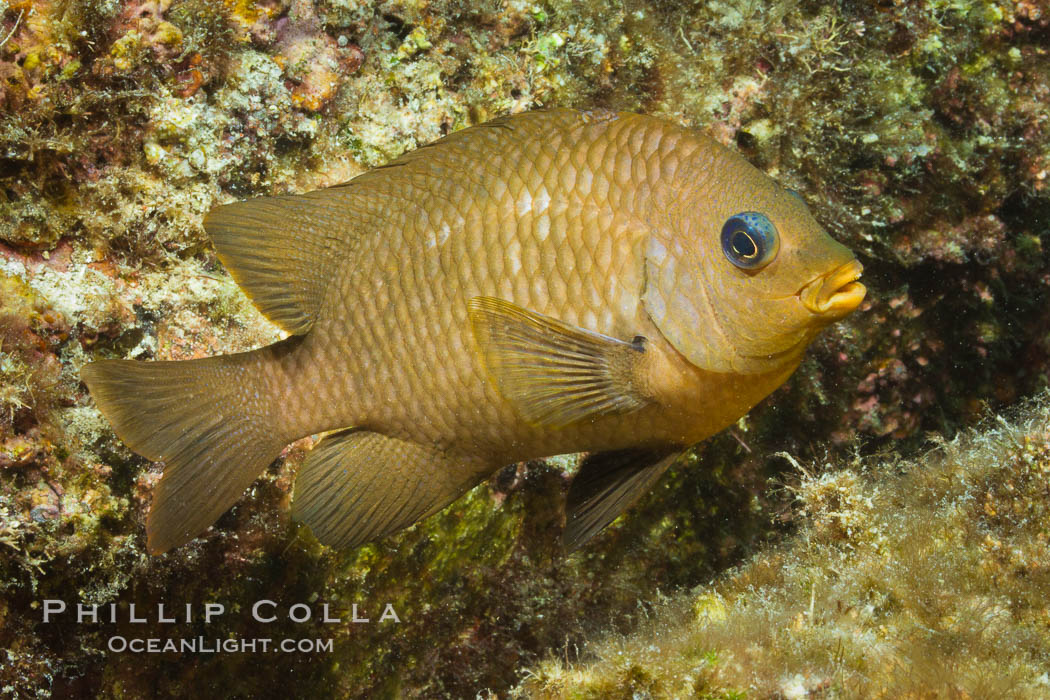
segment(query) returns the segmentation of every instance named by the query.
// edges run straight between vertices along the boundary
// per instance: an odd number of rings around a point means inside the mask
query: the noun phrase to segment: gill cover
[[[649,237],[645,252],[645,287],[642,299],[646,311],[663,336],[692,364],[701,369],[714,372],[729,372],[742,370],[734,363],[735,349],[716,321],[717,311],[713,304],[717,302],[706,287],[699,266],[699,256],[685,249],[681,238],[654,231]]]

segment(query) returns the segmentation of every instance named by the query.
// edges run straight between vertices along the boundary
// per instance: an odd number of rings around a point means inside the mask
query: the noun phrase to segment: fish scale
[[[407,368],[418,364],[418,349],[451,345],[452,355],[473,360],[465,368],[420,372],[407,371],[389,383],[377,382],[358,396],[373,399],[359,410],[366,416],[381,414],[384,406],[405,405],[398,425],[377,425],[377,429],[396,432],[401,437],[432,440],[435,436],[418,432],[436,425],[446,437],[453,426],[440,421],[446,416],[463,416],[466,412],[442,399],[420,402],[412,397],[457,396],[468,405],[500,407],[503,401],[493,393],[475,353],[462,352],[469,347],[465,308],[470,296],[505,293],[498,285],[514,280],[505,253],[516,239],[536,243],[534,232],[517,214],[524,194],[533,202],[544,187],[545,174],[554,166],[554,159],[541,154],[525,172],[529,177],[512,178],[502,198],[493,204],[482,187],[476,189],[480,196],[470,200],[461,193],[453,208],[467,219],[465,236],[449,240],[450,257],[474,260],[477,264],[456,268],[459,273],[451,284],[437,276],[430,288],[423,287],[426,304],[438,309],[462,309],[464,313],[429,316],[423,319],[396,303],[391,307],[366,303],[330,316],[354,319],[348,326],[391,330],[390,337],[376,337],[372,341],[390,350],[390,366]],[[555,235],[534,248],[537,263],[545,256],[553,265],[520,268],[523,291],[538,292],[513,297],[523,306],[576,323],[585,315],[597,316],[599,309],[570,307],[569,298],[586,299],[583,285],[598,286],[598,280],[585,278],[573,261],[594,258],[598,251],[587,236],[572,237],[564,214],[554,227]],[[372,289],[388,289],[407,284],[418,284],[422,276],[420,268],[439,257],[419,244],[428,238],[409,207],[387,224],[399,233],[400,247],[389,254],[412,263],[391,273],[385,260],[355,262],[361,279],[340,299],[364,299]],[[453,434],[467,432],[457,443],[522,442],[528,433],[511,437],[505,429],[491,436],[483,435],[474,421],[459,421]],[[441,203],[453,207],[452,197],[424,196],[419,206],[426,206],[431,221]],[[501,427],[509,422],[495,410],[480,424]],[[348,412],[334,419],[334,427],[359,423],[359,417]],[[343,372],[358,376],[363,369],[351,361]],[[415,173],[405,178],[410,187],[421,186]],[[451,227],[459,223],[444,215],[440,220]],[[540,280],[541,289],[533,289],[529,279]],[[395,172],[390,187],[397,187],[399,178]],[[496,234],[499,245],[486,244]],[[453,171],[469,164],[447,166]],[[572,255],[557,254],[566,247]],[[352,360],[356,353],[352,351],[344,356]],[[609,241],[607,234],[596,238]]]
[[[311,452],[297,477],[292,510],[327,545],[347,547],[396,531],[439,509],[505,463],[567,452],[594,451],[569,489],[565,543],[573,548],[598,531],[651,485],[684,449],[736,420],[789,376],[817,331],[861,303],[860,266],[846,249],[828,238],[800,201],[734,153],[694,132],[641,115],[552,110],[509,117],[456,133],[331,190],[231,204],[213,211],[204,223],[222,261],[262,311],[292,335],[286,341],[248,353],[177,363],[95,362],[82,371],[94,398],[123,440],[146,457],[167,461],[147,522],[150,551],[161,552],[187,541],[211,524],[285,444],[305,435],[329,433]],[[778,248],[759,270],[737,266],[720,233],[743,211],[773,222]]]

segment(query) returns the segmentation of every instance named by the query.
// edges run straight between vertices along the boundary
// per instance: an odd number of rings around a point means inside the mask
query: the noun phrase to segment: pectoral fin
[[[482,470],[471,464],[449,457],[437,449],[363,430],[349,429],[327,436],[309,454],[296,480],[292,508],[293,518],[307,524],[320,542],[334,548],[352,548],[405,528],[439,510],[477,483]]]
[[[650,401],[639,380],[641,366],[646,357],[644,337],[630,343],[606,336],[527,310],[501,299],[490,297],[474,297],[468,305],[474,334],[483,355],[485,363],[502,395],[515,405],[525,419],[535,425],[559,427],[604,414],[624,413],[636,410]]]
[[[609,524],[655,484],[658,479],[677,458],[681,452],[655,449],[625,449],[589,455],[583,462],[571,485],[566,504],[567,520],[562,540],[567,552],[573,551]]]

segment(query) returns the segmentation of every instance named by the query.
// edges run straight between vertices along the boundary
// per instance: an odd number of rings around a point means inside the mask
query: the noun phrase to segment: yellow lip
[[[841,318],[858,307],[866,295],[866,289],[864,285],[856,281],[861,275],[863,268],[860,262],[855,259],[823,275],[819,276],[802,288],[798,294],[803,305],[811,312],[826,317]]]

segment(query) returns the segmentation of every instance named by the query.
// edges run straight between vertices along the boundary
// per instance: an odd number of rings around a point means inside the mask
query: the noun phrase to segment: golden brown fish
[[[293,335],[283,341],[251,352],[180,362],[99,361],[84,367],[82,377],[116,432],[135,452],[166,464],[147,523],[150,552],[161,553],[195,537],[217,519],[290,441],[332,430],[309,454],[294,486],[293,511],[324,544],[347,548],[401,529],[438,510],[502,466],[519,460],[580,451],[599,452],[576,476],[568,497],[565,543],[572,549],[611,521],[654,482],[682,450],[729,425],[790,376],[818,330],[856,308],[865,294],[855,257],[823,231],[798,197],[711,139],[655,118],[622,113],[550,110],[509,117],[458,132],[335,188],[300,195],[263,198],[216,208],[204,221],[220,259],[265,315]]]

